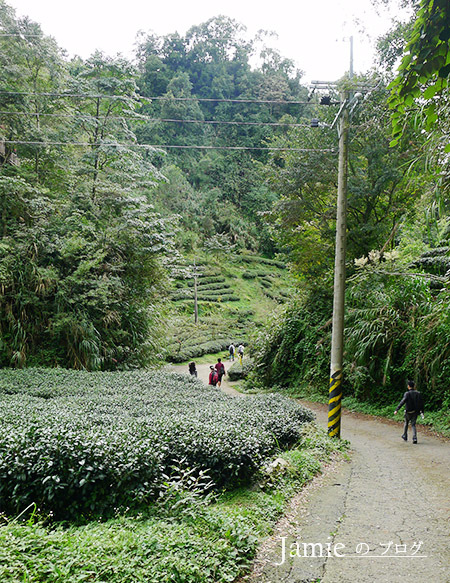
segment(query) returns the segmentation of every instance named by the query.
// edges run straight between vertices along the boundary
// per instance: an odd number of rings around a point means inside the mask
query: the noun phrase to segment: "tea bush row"
[[[200,301],[213,303],[230,302],[235,302],[240,301],[240,298],[237,296],[229,294],[226,294],[215,296],[203,294],[198,294],[198,300]],[[171,298],[179,302],[194,302],[193,298],[189,297],[181,297],[177,298]]]
[[[246,263],[260,263],[277,267],[280,269],[284,269],[286,268],[286,264],[284,262],[267,258],[254,256],[243,256],[242,255],[241,260]]]
[[[33,503],[61,518],[108,512],[116,506],[129,505],[151,500],[157,495],[165,478],[176,461],[182,459],[187,466],[208,470],[216,486],[229,488],[248,481],[264,460],[279,447],[288,447],[298,440],[302,424],[313,419],[313,414],[299,405],[279,395],[256,396],[243,399],[235,399],[204,385],[193,377],[171,373],[142,371],[128,372],[88,373],[73,371],[41,371],[32,369],[23,371],[0,371],[0,498],[3,512],[17,513]]]
[[[202,356],[206,354],[213,354],[227,350],[232,341],[228,339],[216,339],[218,340],[204,342],[199,344],[189,345],[183,348],[178,352],[168,355],[168,361],[175,363],[185,362],[190,359]]]
[[[259,278],[266,277],[270,276],[270,272],[265,271],[261,270],[255,270],[253,271],[244,271],[242,274],[243,279],[254,279]]]
[[[225,283],[225,277],[221,276],[206,276],[198,278],[198,285],[203,285],[214,284]],[[193,279],[186,280],[177,280],[175,283],[175,287],[179,288],[184,287],[194,287]]]
[[[254,361],[249,358],[244,358],[244,359],[241,365],[239,361],[235,361],[228,371],[228,376],[230,381],[235,381],[243,379],[247,377],[250,372],[254,369]]]

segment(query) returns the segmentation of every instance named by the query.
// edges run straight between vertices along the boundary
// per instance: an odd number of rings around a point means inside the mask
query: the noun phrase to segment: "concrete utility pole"
[[[349,138],[349,119],[359,100],[362,95],[359,91],[369,91],[369,95],[376,87],[363,83],[353,84],[353,37],[350,37],[350,57],[349,84],[350,88],[343,91],[340,97],[340,108],[330,128],[334,128],[338,121],[339,151],[338,176],[338,190],[336,232],[334,289],[331,354],[328,417],[328,434],[332,437],[340,437],[341,425],[341,411],[343,368],[344,330],[345,300],[345,276],[347,221],[347,189]],[[312,83],[315,89],[324,89],[337,86],[335,82],[313,81]],[[319,127],[319,120],[313,118],[311,127]],[[326,101],[321,104],[330,105],[330,98]],[[358,89],[357,94],[353,93],[353,89]]]
[[[193,271],[194,285],[194,321],[196,325],[198,322],[198,297],[197,292],[198,274],[195,259],[194,260],[194,267]]]
[[[339,128],[338,194],[337,199],[337,208],[335,258],[334,288],[330,374],[328,410],[328,436],[340,438],[341,430],[341,413],[343,366],[344,336],[345,302],[345,276],[347,225],[347,189],[348,167],[349,131],[349,105],[354,99],[352,94],[347,90],[341,94],[341,112]],[[350,57],[349,80],[351,85],[353,78],[353,37],[350,36]]]
[[[332,129],[338,123],[339,148],[336,232],[333,307],[330,375],[328,410],[328,433],[330,437],[340,437],[341,427],[341,413],[343,366],[344,334],[345,299],[345,273],[347,226],[347,190],[349,135],[349,119],[350,115],[349,108],[355,101],[356,96],[347,89],[340,94],[340,108],[331,127]],[[350,37],[350,59],[349,80],[351,85],[353,77],[353,37]],[[325,82],[313,82],[316,88],[327,86]]]
[[[342,382],[344,331],[345,297],[345,266],[346,256],[347,202],[348,154],[349,130],[349,94],[347,90],[342,96],[341,114],[339,126],[339,147],[337,211],[335,257],[334,288],[331,353],[328,416],[328,433],[330,437],[340,437],[341,419]]]

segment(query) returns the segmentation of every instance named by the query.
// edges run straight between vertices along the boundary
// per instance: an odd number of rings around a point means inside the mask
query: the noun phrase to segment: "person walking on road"
[[[414,381],[410,380],[408,383],[408,391],[404,393],[403,397],[394,412],[395,416],[401,407],[405,404],[404,423],[404,428],[402,436],[403,441],[407,441],[408,424],[411,423],[413,442],[413,444],[417,444],[417,438],[416,421],[419,414],[424,418],[424,405],[421,393],[416,390]]]
[[[215,370],[217,371],[218,377],[218,381],[217,383],[220,388],[221,384],[222,378],[226,373],[225,368],[223,363],[221,362],[221,358],[217,358],[219,359],[215,365]]]
[[[218,382],[218,375],[217,371],[214,367],[213,365],[210,365],[209,384],[209,385],[216,386]]]
[[[196,367],[195,362],[191,362],[190,364],[189,362],[189,371],[190,375],[197,377],[198,375]]]
[[[231,343],[229,347],[230,359],[230,361],[234,361],[235,359],[235,347],[233,343]]]
[[[238,351],[239,361],[242,366],[242,362],[244,354],[244,345],[241,343],[238,348],[237,353]]]

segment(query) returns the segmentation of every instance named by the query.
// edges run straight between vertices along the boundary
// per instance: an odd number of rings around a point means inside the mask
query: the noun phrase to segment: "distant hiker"
[[[218,377],[217,370],[211,364],[210,368],[209,381],[209,385],[216,386],[218,381]]]
[[[244,354],[244,347],[242,343],[239,346],[237,351],[238,353],[240,363],[242,364],[242,362]]]
[[[229,345],[229,351],[230,357],[229,355],[230,361],[234,361],[235,359],[235,347],[233,343]]]
[[[226,373],[225,368],[223,363],[221,362],[221,358],[218,358],[218,360],[215,366],[215,370],[217,371],[218,377],[218,381],[217,383],[220,388],[221,385],[222,378]]]
[[[408,391],[404,393],[404,395],[394,412],[395,416],[399,409],[405,404],[404,423],[404,428],[402,436],[403,441],[407,441],[408,424],[411,423],[413,440],[413,444],[417,444],[417,438],[416,421],[419,414],[424,418],[424,405],[421,393],[416,390],[414,381],[410,380],[408,383]]]
[[[197,373],[196,366],[195,362],[191,362],[190,364],[189,362],[189,373],[193,376],[197,377],[198,376]]]

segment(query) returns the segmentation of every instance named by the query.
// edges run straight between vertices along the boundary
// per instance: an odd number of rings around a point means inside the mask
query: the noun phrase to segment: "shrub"
[[[241,365],[239,361],[235,361],[228,371],[228,376],[230,381],[235,381],[246,378],[251,371],[252,371],[254,367],[254,363],[252,359],[246,357]]]
[[[24,371],[0,371],[0,498],[3,512],[19,512],[34,502],[42,509],[52,511],[56,517],[72,517],[80,514],[107,513],[115,506],[136,503],[153,498],[160,489],[164,474],[169,475],[176,460],[184,459],[186,466],[208,471],[217,487],[231,487],[249,480],[265,458],[279,447],[288,447],[298,439],[302,424],[313,419],[313,414],[299,405],[279,395],[260,396],[237,400],[209,387],[190,376],[171,373],[142,371],[114,373],[86,373],[60,370],[46,371],[29,369]]]

